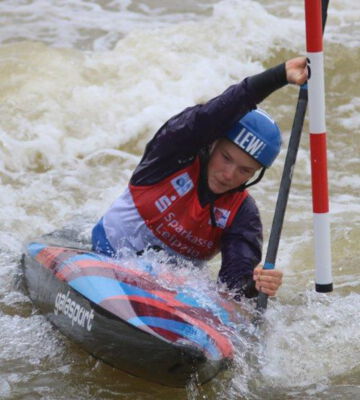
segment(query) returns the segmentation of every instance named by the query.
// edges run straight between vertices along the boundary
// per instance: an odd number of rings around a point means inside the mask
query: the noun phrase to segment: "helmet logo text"
[[[257,158],[266,146],[266,144],[257,137],[251,132],[244,128],[241,129],[241,130],[235,138],[234,141],[239,147],[252,156],[252,157]]]

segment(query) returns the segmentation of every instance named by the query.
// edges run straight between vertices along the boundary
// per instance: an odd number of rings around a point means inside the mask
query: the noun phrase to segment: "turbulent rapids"
[[[175,2],[168,0],[141,1],[69,0],[47,2],[45,7],[43,0],[1,0],[0,5],[0,277],[0,398],[79,399],[95,400],[116,398],[174,400],[205,398],[209,400],[267,399],[341,398],[345,400],[360,397],[360,331],[358,326],[360,237],[359,158],[360,72],[358,67],[360,4],[358,0],[330,0],[328,20],[324,38],[326,107],[334,294],[326,297],[314,293],[314,266],[308,128],[306,120],[296,163],[277,264],[284,272],[284,283],[278,297],[268,307],[264,332],[258,349],[244,336],[238,337],[231,369],[216,376],[197,395],[192,386],[188,390],[168,388],[128,376],[90,356],[61,335],[14,284],[23,244],[68,224],[80,229],[83,242],[89,241],[91,227],[125,187],[146,143],[166,120],[190,105],[204,102],[232,84],[296,54],[305,54],[303,3],[298,1],[207,0]],[[72,329],[94,329],[96,307],[76,300],[67,286],[54,293],[49,313],[55,316],[57,295],[58,315]],[[261,186],[251,189],[262,215],[266,246],[285,155],[284,150]],[[288,87],[264,104],[264,108],[277,118],[287,145],[298,92],[295,87]],[[210,265],[210,277],[217,276],[217,260]]]

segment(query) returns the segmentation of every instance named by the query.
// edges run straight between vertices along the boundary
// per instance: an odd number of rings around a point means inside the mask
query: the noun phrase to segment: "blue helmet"
[[[264,168],[269,168],[280,152],[281,142],[281,133],[277,124],[273,121],[269,115],[262,110],[257,109],[249,112],[237,122],[233,126],[226,134],[226,137],[261,164]]]

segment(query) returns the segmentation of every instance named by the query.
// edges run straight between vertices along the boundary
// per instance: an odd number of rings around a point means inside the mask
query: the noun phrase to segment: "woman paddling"
[[[260,181],[279,153],[281,142],[280,129],[270,116],[255,107],[273,92],[289,83],[302,85],[307,79],[306,57],[298,57],[246,79],[228,88],[225,92],[206,103],[187,108],[166,122],[147,145],[141,161],[135,170],[125,191],[110,207],[94,228],[92,234],[93,250],[112,256],[119,256],[127,249],[139,253],[148,248],[162,249],[169,254],[184,258],[200,265],[220,252],[223,258],[217,280],[238,296],[255,297],[259,291],[273,297],[282,283],[282,272],[278,270],[266,270],[259,266],[262,254],[262,225],[258,209],[254,200],[249,194],[247,188]]]

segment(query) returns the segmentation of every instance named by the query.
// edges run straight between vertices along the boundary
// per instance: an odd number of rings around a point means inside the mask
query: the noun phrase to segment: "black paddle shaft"
[[[291,185],[293,172],[295,165],[307,106],[308,98],[307,86],[303,85],[300,89],[294,118],[290,138],[286,157],[285,161],[276,205],[269,240],[265,261],[265,266],[270,265],[275,266],[276,258],[288,199]],[[260,292],[257,299],[257,304],[256,308],[261,312],[267,308],[268,295]],[[322,0],[322,26],[324,32],[327,16],[327,11],[329,0]]]

